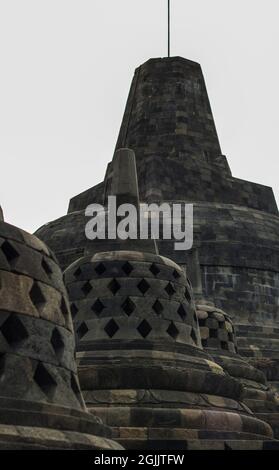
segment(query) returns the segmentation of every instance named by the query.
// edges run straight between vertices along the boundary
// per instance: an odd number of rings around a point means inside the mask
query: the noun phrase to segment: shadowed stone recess
[[[126,251],[100,253],[82,258],[74,263],[65,271],[64,276],[71,304],[75,306],[74,326],[77,336],[77,358],[80,381],[86,403],[91,412],[100,417],[104,423],[112,427],[114,439],[127,448],[206,448],[205,441],[209,441],[214,448],[231,444],[240,449],[244,440],[248,449],[253,441],[261,442],[260,447],[275,445],[270,426],[254,416],[247,406],[240,402],[242,386],[232,378],[202,349],[198,321],[193,300],[192,289],[182,269],[171,260],[149,253]],[[82,287],[89,282],[93,289],[85,295]],[[85,332],[81,337],[79,332],[82,326]]]
[[[119,445],[112,441],[110,430],[87,411],[81,392],[76,368],[74,335],[69,303],[60,268],[54,256],[44,243],[35,237],[2,221],[0,225],[0,402],[0,449],[120,449]]]

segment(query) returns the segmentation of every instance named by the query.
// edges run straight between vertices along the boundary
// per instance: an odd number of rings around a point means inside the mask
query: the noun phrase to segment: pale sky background
[[[0,0],[0,151],[1,171],[0,200],[6,221],[32,232],[45,223],[65,214],[71,197],[103,180],[106,166],[112,157],[134,69],[149,58],[165,56],[167,43],[167,0]],[[227,156],[234,176],[271,186],[278,198],[279,76],[279,30],[278,26],[279,0],[172,0],[172,55],[179,55],[201,63],[205,77],[223,153]]]

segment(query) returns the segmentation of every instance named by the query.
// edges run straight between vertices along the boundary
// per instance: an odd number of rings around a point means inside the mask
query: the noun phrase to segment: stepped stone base
[[[54,429],[49,429],[38,427],[19,426],[7,425],[6,426],[0,425],[0,450],[123,450],[121,445],[109,439],[88,434],[82,434],[72,431],[61,431]]]
[[[250,440],[230,440],[229,438],[224,440],[216,440],[212,439],[204,440],[203,436],[198,439],[186,439],[181,432],[176,438],[161,439],[156,437],[155,434],[153,438],[149,437],[146,441],[134,438],[128,440],[124,437],[117,440],[125,447],[135,450],[197,450],[199,451],[218,450],[279,450],[279,446],[278,442],[274,441]]]

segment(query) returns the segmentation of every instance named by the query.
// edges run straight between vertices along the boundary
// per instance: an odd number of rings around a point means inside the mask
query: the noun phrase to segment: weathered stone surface
[[[113,169],[115,177],[111,181],[111,185],[106,187],[105,195],[104,200],[107,201],[107,196],[112,195],[117,195],[117,204],[126,203],[134,204],[138,209],[139,205],[139,197],[137,175],[135,153],[131,150],[127,148],[124,149],[118,149],[115,154],[113,164]]]
[[[242,398],[243,402],[260,418],[269,422],[273,428],[275,436],[279,438],[279,396],[267,383],[265,375],[259,369],[254,367],[242,358],[238,353],[235,329],[231,320],[227,314],[219,309],[215,309],[211,305],[207,307],[205,302],[196,304],[197,310],[197,315],[201,332],[201,340],[203,346],[215,360],[219,364],[233,377],[237,379],[243,385]],[[216,329],[212,327],[212,319],[218,318],[218,325]],[[204,315],[205,310],[207,310],[207,319]],[[214,336],[215,342],[212,342],[211,336]]]
[[[264,441],[272,439],[272,433],[269,425],[254,417],[249,409],[240,402],[242,387],[208,356],[202,351],[200,335],[191,287],[182,269],[170,260],[148,253],[120,251],[103,253],[82,258],[71,265],[65,272],[64,277],[71,301],[77,345],[77,358],[81,385],[88,408],[113,429],[115,440],[129,448],[148,448],[157,440],[157,446],[176,446],[179,439],[181,448],[187,448],[188,437],[198,440],[216,439],[223,442],[228,438],[243,440],[254,439],[260,435]],[[211,319],[213,330],[218,331],[221,312],[216,312],[216,318]]]
[[[182,200],[194,203],[196,238],[200,245],[199,251],[204,295],[228,313],[234,321],[240,339],[239,347],[244,356],[272,358],[274,364],[267,372],[274,382],[279,382],[277,342],[269,338],[266,329],[262,330],[262,340],[258,339],[261,329],[267,326],[275,328],[278,322],[279,270],[279,217],[274,197],[270,188],[232,177],[226,160],[222,156],[200,66],[193,62],[181,58],[152,59],[136,70],[116,148],[131,147],[136,155],[140,197],[142,201],[156,202]],[[71,200],[68,215],[41,228],[37,234],[55,250],[63,269],[80,256],[88,249],[84,235],[84,209],[89,203],[103,201],[104,184],[100,184]],[[181,265],[186,264],[185,255],[173,251],[173,242],[158,241],[159,253],[174,259]],[[105,244],[91,243],[91,252],[106,251]],[[110,185],[114,170],[110,164],[106,177],[105,186]],[[252,335],[246,327],[255,324],[259,329],[257,335]],[[241,328],[246,328],[247,336]]]
[[[274,387],[279,387],[279,309],[278,305],[279,289],[279,225],[278,210],[271,188],[235,178],[231,174],[226,158],[222,154],[216,131],[203,77],[199,64],[177,57],[161,59],[152,59],[136,70],[115,150],[129,147],[135,152],[140,202],[192,202],[194,206],[194,252],[188,253],[174,251],[174,240],[158,240],[157,251],[182,267],[188,265],[190,269],[194,258],[199,258],[200,276],[196,276],[194,270],[188,269],[188,275],[192,283],[199,277],[198,298],[204,296],[211,303],[206,313],[202,307],[201,319],[209,319],[209,312],[216,312],[211,326],[201,327],[202,339],[212,348],[218,348],[222,342],[226,347],[226,354],[236,354],[233,335],[238,337],[238,352],[262,370]],[[121,343],[129,330],[129,341],[136,341],[137,332],[132,317],[145,308],[149,311],[153,299],[158,295],[154,286],[150,287],[155,296],[137,297],[136,277],[131,272],[127,286],[122,286],[126,276],[118,270],[118,276],[121,286],[119,294],[108,296],[106,283],[94,273],[89,262],[81,270],[79,281],[73,278],[68,280],[77,303],[72,301],[72,314],[87,342],[87,350],[81,353],[84,362],[89,364],[93,356],[90,350],[98,335],[105,341],[105,321],[110,319],[108,313],[114,309],[117,323],[121,317],[123,304],[127,312],[127,322],[121,321],[113,336]],[[37,233],[54,251],[63,269],[83,256],[93,256],[100,252],[125,251],[125,242],[100,240],[90,242],[85,238],[84,229],[87,220],[83,212],[90,203],[103,203],[104,197],[111,189],[113,180],[117,175],[117,167],[109,163],[104,182],[71,199],[67,215],[42,227]],[[177,322],[177,313],[173,306],[166,307],[167,298],[163,294],[155,310],[167,320]],[[228,313],[236,326],[233,332],[230,322],[226,322],[221,332],[217,326],[222,314],[221,309]],[[151,252],[151,246],[147,243],[139,249],[136,242],[130,240],[129,251]],[[81,290],[87,279],[96,286],[96,296],[86,285],[85,292]],[[164,337],[156,321],[151,327],[150,337],[153,341],[154,329]],[[139,278],[146,276],[143,263],[138,268]],[[181,345],[187,336],[186,320],[183,335],[178,337]],[[99,346],[94,352],[102,360]],[[238,368],[235,363],[231,363],[231,371]],[[114,353],[107,350],[108,355],[111,361]],[[174,349],[167,354],[180,355]],[[268,407],[269,399],[260,401]],[[100,304],[97,292],[104,298]],[[207,327],[213,336],[207,338]],[[114,279],[113,270],[107,274]]]
[[[81,392],[76,369],[73,329],[68,299],[61,272],[53,256],[42,242],[12,226],[0,221],[0,383],[0,449],[48,449],[63,448],[68,449],[121,448],[110,439],[110,430],[87,412]]]

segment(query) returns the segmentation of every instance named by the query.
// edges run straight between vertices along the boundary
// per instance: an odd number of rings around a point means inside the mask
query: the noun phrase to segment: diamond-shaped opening
[[[149,269],[151,273],[155,276],[157,276],[160,272],[160,270],[158,266],[154,263],[150,266],[150,268]]]
[[[89,281],[87,281],[82,287],[81,289],[85,296],[86,296],[91,292],[92,288],[92,287]]]
[[[51,342],[53,348],[56,354],[61,356],[63,354],[65,346],[63,340],[62,336],[58,329],[56,327],[53,331],[50,342]]]
[[[41,289],[37,283],[35,281],[29,293],[30,298],[36,308],[39,310],[45,306],[46,300]]]
[[[62,313],[64,317],[67,317],[69,312],[68,311],[68,310],[67,304],[64,297],[62,295],[60,307]]]
[[[75,278],[79,278],[82,273],[82,271],[80,267],[78,267],[74,272],[73,274]]]
[[[121,306],[124,311],[128,317],[129,316],[133,313],[134,309],[135,311],[136,306],[132,300],[128,297],[127,298]]]
[[[42,260],[42,261],[41,265],[43,269],[49,278],[53,274],[53,270],[51,268],[49,264],[45,259],[44,257]]]
[[[134,269],[132,265],[127,261],[122,267],[123,272],[128,276],[129,276]]]
[[[99,263],[95,268],[95,272],[99,275],[101,276],[106,270],[106,268],[104,264],[103,263]]]
[[[206,325],[206,319],[202,318],[201,318],[197,321],[199,322],[199,326],[201,327],[205,327]]]
[[[148,283],[145,279],[142,279],[137,286],[140,291],[143,295],[150,289],[150,285]]]
[[[115,294],[116,296],[116,294],[120,289],[121,287],[119,283],[116,279],[114,279],[108,284],[108,288],[114,296]]]
[[[161,302],[157,299],[153,305],[152,307],[156,314],[159,315],[163,313],[164,308]]]
[[[13,314],[12,313],[2,325],[0,329],[3,335],[7,341],[10,345],[13,344],[19,343],[24,340],[28,338],[29,335],[27,330],[24,325],[18,317]]]
[[[201,341],[203,349],[204,348],[208,347],[207,346],[207,339],[202,339]]]
[[[185,309],[182,304],[181,304],[178,309],[177,312],[183,321],[184,319],[185,321],[185,319],[187,315],[187,313]]]
[[[6,240],[2,245],[1,248],[8,262],[11,264],[17,260],[17,259],[20,255],[10,242]]]
[[[111,339],[116,333],[119,329],[119,327],[116,322],[112,319],[106,324],[104,330]]]
[[[228,343],[224,341],[221,341],[221,349],[226,350],[230,349],[229,348]]]
[[[98,315],[100,315],[102,311],[103,311],[105,307],[101,301],[99,300],[101,299],[97,299],[93,305],[91,306],[93,307],[91,307],[94,312]]]
[[[176,291],[171,283],[169,282],[165,288],[165,290],[170,297],[174,295]]]
[[[79,340],[82,339],[89,330],[85,322],[83,322],[78,328],[76,332],[76,334]]]
[[[145,320],[143,320],[140,324],[137,329],[139,333],[140,333],[143,338],[146,338],[149,334],[151,332],[152,328],[149,323]]]
[[[218,324],[220,329],[224,329],[225,327],[225,321],[219,321]]]
[[[179,333],[179,331],[175,325],[174,322],[171,322],[167,330],[166,330],[169,335],[174,339],[176,339],[178,337]]]
[[[78,309],[75,303],[72,303],[70,309],[71,307],[71,312],[72,318],[76,318],[75,317],[77,314],[79,310]]]
[[[186,287],[185,290],[185,294],[184,294],[186,299],[188,303],[191,303],[191,296],[188,289]]]
[[[194,328],[192,328],[191,333],[190,335],[192,339],[195,344],[197,343],[197,336],[196,332]]]
[[[181,274],[175,269],[173,272],[173,276],[175,279],[179,279],[181,276]]]
[[[209,337],[212,338],[218,338],[218,330],[216,329],[209,329]]]
[[[34,380],[40,388],[48,398],[52,398],[55,392],[55,391],[57,384],[53,377],[51,375],[46,368],[42,363],[39,363],[36,369],[34,376]]]

